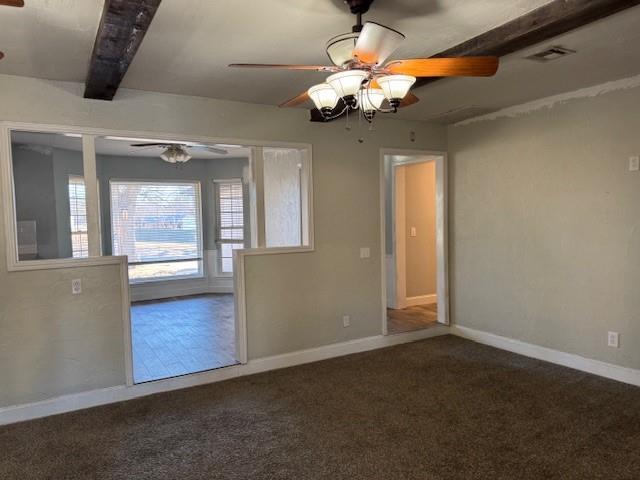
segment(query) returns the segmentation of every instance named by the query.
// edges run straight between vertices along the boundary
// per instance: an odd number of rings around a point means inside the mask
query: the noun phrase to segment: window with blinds
[[[88,257],[88,235],[86,209],[86,198],[84,178],[77,176],[70,176],[68,185],[70,216],[70,227],[72,250],[72,256],[75,258],[83,258]]]
[[[218,266],[220,273],[233,273],[233,250],[244,248],[244,219],[243,196],[243,186],[241,181],[237,180],[232,181],[216,181],[216,205],[217,209],[216,213],[217,223],[219,252],[218,259]]]
[[[171,279],[171,278],[202,275],[202,237],[200,184],[195,182],[123,181],[110,181],[112,245],[114,255],[124,255],[128,256],[130,281],[135,282]]]

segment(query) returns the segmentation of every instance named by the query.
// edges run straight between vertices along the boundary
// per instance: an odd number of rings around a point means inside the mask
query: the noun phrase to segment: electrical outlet
[[[72,294],[76,295],[82,293],[82,284],[81,279],[75,279],[73,280],[72,281]]]
[[[619,346],[619,333],[617,332],[610,332],[612,331],[608,332],[608,345],[609,347],[618,348]]]
[[[360,250],[360,258],[363,259],[370,258],[370,248],[368,247],[361,247]]]
[[[410,237],[417,237],[417,228],[415,227],[411,227],[410,230]]]
[[[629,171],[640,171],[640,157],[638,156],[634,156],[629,158]]]
[[[342,317],[343,323],[343,327],[346,328],[350,326],[350,316],[346,315]]]

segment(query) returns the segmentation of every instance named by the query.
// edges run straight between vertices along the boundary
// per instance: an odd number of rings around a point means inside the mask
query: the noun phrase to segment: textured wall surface
[[[246,264],[249,353],[251,358],[287,352],[381,333],[381,282],[379,192],[379,149],[385,147],[444,150],[446,137],[443,127],[403,121],[380,120],[372,132],[355,124],[350,132],[344,129],[344,120],[325,125],[308,123],[308,111],[127,90],[120,90],[113,103],[82,99],[83,85],[0,75],[0,120],[97,127],[120,130],[145,131],[227,138],[311,143],[313,148],[315,252],[249,257]],[[124,372],[121,334],[71,328],[88,322],[101,328],[114,328],[121,321],[117,269],[112,267],[8,273],[3,262],[0,266],[0,321],[2,366],[8,365],[12,380],[1,377],[2,405],[37,400],[84,389],[124,383]],[[91,383],[75,370],[64,370],[54,362],[40,361],[35,348],[27,351],[22,346],[34,332],[47,332],[54,325],[61,333],[61,341],[55,344],[56,356],[91,372]],[[73,298],[68,295],[71,278],[95,279],[96,288],[86,288],[82,296]],[[53,380],[41,384],[35,381],[28,387],[19,388],[25,376]],[[371,247],[371,259],[360,260],[358,253],[361,246]],[[351,314],[351,328],[342,328],[342,314]],[[10,343],[4,333],[9,326],[12,330]],[[416,131],[416,143],[410,142],[410,131]],[[44,302],[43,291],[55,292]],[[95,357],[86,358],[81,354],[86,349]],[[85,341],[65,341],[67,337]],[[42,336],[41,343],[50,341]]]
[[[405,169],[405,214],[406,230],[405,234],[406,248],[406,297],[412,297],[437,294],[436,225],[436,176],[435,161],[430,162],[407,165],[399,168]],[[412,227],[416,227],[416,236],[412,237],[410,233]]]
[[[511,118],[500,118],[449,128],[450,170],[450,225],[452,312],[455,323],[536,344],[628,367],[640,368],[640,296],[638,290],[640,273],[640,172],[628,172],[629,156],[640,155],[640,87],[590,98],[576,99]],[[608,330],[620,332],[620,349],[607,348]]]

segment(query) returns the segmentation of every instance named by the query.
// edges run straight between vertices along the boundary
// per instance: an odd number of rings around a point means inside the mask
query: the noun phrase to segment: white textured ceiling
[[[126,88],[191,95],[276,105],[322,80],[325,75],[313,72],[246,71],[227,68],[227,63],[244,62],[326,64],[325,43],[330,37],[349,31],[354,19],[340,0],[164,0],[122,84]],[[533,49],[559,44],[579,51],[577,55],[544,65],[521,59],[527,54],[519,52],[506,58],[497,77],[489,79],[458,79],[442,81],[416,90],[422,102],[404,110],[399,117],[426,120],[449,110],[470,106],[494,109],[601,82],[640,73],[640,8],[635,8],[583,28]],[[24,9],[0,7],[0,49],[8,56],[0,62],[0,73],[84,82],[104,0],[28,0]],[[550,0],[377,0],[366,18],[401,30],[408,37],[393,57],[405,58],[429,56],[524,14]]]

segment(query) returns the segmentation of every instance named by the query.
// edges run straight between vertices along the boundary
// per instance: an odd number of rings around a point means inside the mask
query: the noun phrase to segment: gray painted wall
[[[445,150],[445,129],[416,122],[380,119],[373,133],[356,125],[349,133],[341,121],[325,125],[309,122],[307,111],[121,89],[115,102],[83,100],[83,85],[0,75],[0,120],[84,126],[112,129],[272,141],[307,142],[313,146],[315,251],[306,253],[253,256],[246,259],[248,341],[250,359],[380,334],[382,327],[379,194],[379,149],[383,147]],[[22,272],[7,272],[5,255],[0,255],[0,406],[42,400],[53,396],[124,383],[122,303],[118,268],[108,266]],[[83,295],[71,296],[71,278],[83,278]],[[358,257],[361,245],[371,247],[371,258],[363,260]],[[0,225],[0,253],[5,249],[4,225]],[[351,314],[351,327],[342,327],[342,314]],[[410,131],[418,133],[415,144],[410,141]]]
[[[640,87],[591,98],[573,100],[517,117],[480,122],[449,129],[450,189],[451,304],[453,319],[457,324],[547,347],[632,368],[640,368],[640,217],[640,172],[628,172],[629,156],[640,155]],[[620,332],[620,349],[607,348],[608,330]]]
[[[56,194],[54,174],[54,160],[53,149],[41,148],[36,151],[16,145],[12,148],[13,168],[15,183],[16,215],[18,221],[35,221],[38,247],[38,258],[47,259],[60,258],[58,243],[58,227],[56,207]]]

